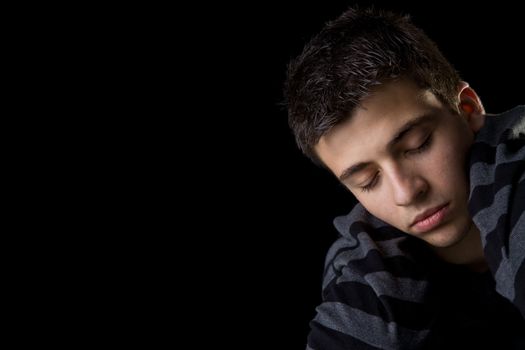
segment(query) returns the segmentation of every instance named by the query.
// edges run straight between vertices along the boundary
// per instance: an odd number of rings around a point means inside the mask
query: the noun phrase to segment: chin
[[[458,229],[454,227],[448,227],[439,229],[434,232],[429,232],[422,237],[421,238],[431,245],[437,248],[449,248],[454,246],[462,241],[467,235],[469,231],[469,228],[462,229]]]

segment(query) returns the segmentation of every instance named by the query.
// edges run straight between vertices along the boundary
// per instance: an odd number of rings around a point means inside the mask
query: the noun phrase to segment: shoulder
[[[493,204],[495,195],[503,196],[505,191],[511,193],[510,188],[523,181],[525,150],[525,106],[521,105],[500,114],[487,114],[483,128],[477,133],[469,155],[470,197],[470,203],[473,207],[471,213],[474,217],[479,210]],[[500,205],[500,210],[506,207]]]
[[[323,291],[330,286],[338,288],[343,287],[349,282],[353,285],[357,284],[371,286],[376,296],[387,295],[402,299],[407,297],[408,290],[424,279],[425,271],[417,256],[418,251],[421,247],[420,241],[383,222],[367,212],[361,204],[357,204],[349,214],[335,219],[334,224],[340,233],[340,237],[330,248],[326,256],[323,286]]]
[[[471,150],[469,179],[470,183],[469,210],[473,220],[480,231],[485,255],[496,282],[496,290],[502,295],[511,301],[525,314],[525,281],[522,276],[525,269],[525,209],[523,198],[525,198],[525,106],[518,106],[508,111],[497,115],[487,115],[485,124],[478,134]]]
[[[323,286],[323,303],[316,308],[317,315],[311,323],[312,330],[309,337],[309,343],[313,345],[322,338],[357,348],[394,348],[401,343],[407,347],[413,340],[415,344],[422,342],[427,333],[426,327],[430,322],[425,311],[424,300],[427,293],[427,285],[422,268],[414,260],[410,253],[411,237],[382,222],[368,213],[359,203],[349,214],[335,219],[334,223],[341,236],[330,248],[326,258]]]
[[[403,257],[407,254],[400,249],[400,244],[407,239],[407,235],[369,214],[361,204],[357,204],[348,215],[338,217],[334,219],[334,225],[340,234],[340,236],[332,245],[327,254],[325,262],[325,271],[323,287],[330,283],[335,278],[344,279],[346,274],[352,273],[353,274],[357,273],[363,276],[372,271],[379,270],[384,267],[384,259],[398,256]]]
[[[494,145],[506,139],[510,139],[525,138],[525,105],[519,105],[509,110],[498,114],[487,114],[486,116],[484,125],[476,136],[476,142],[482,142]]]

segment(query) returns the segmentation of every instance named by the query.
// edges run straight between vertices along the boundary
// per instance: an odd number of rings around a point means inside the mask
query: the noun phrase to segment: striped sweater
[[[403,233],[371,215],[358,203],[347,216],[335,218],[334,222],[340,236],[327,253],[322,289],[322,303],[316,308],[317,314],[310,324],[307,349],[321,350],[336,349],[424,349],[492,347],[506,349],[525,349],[525,214],[525,106],[519,106],[503,114],[487,116],[484,127],[477,134],[469,156],[470,193],[469,207],[473,220],[481,232],[484,251],[490,270],[482,274],[471,272],[461,266],[448,264],[437,259],[424,242]]]

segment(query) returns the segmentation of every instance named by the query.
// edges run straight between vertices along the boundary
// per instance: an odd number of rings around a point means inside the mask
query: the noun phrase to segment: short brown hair
[[[315,162],[320,162],[313,148],[324,134],[348,118],[352,112],[370,93],[375,86],[403,77],[410,78],[422,88],[428,89],[453,111],[457,103],[457,88],[460,82],[459,75],[430,38],[420,29],[411,23],[409,16],[373,9],[350,8],[334,21],[327,23],[323,30],[306,44],[302,53],[290,62],[284,89],[285,103],[288,109],[288,122],[295,136],[297,144],[304,154]]]

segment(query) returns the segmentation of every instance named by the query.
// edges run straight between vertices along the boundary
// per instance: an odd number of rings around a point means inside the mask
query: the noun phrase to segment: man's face
[[[449,247],[460,241],[468,232],[472,222],[467,209],[468,185],[465,164],[466,156],[473,139],[473,132],[464,118],[451,112],[430,92],[419,88],[413,82],[399,81],[382,85],[374,94],[365,99],[349,120],[338,126],[321,138],[315,149],[319,157],[356,197],[370,213],[402,231],[420,238],[436,247]]]

